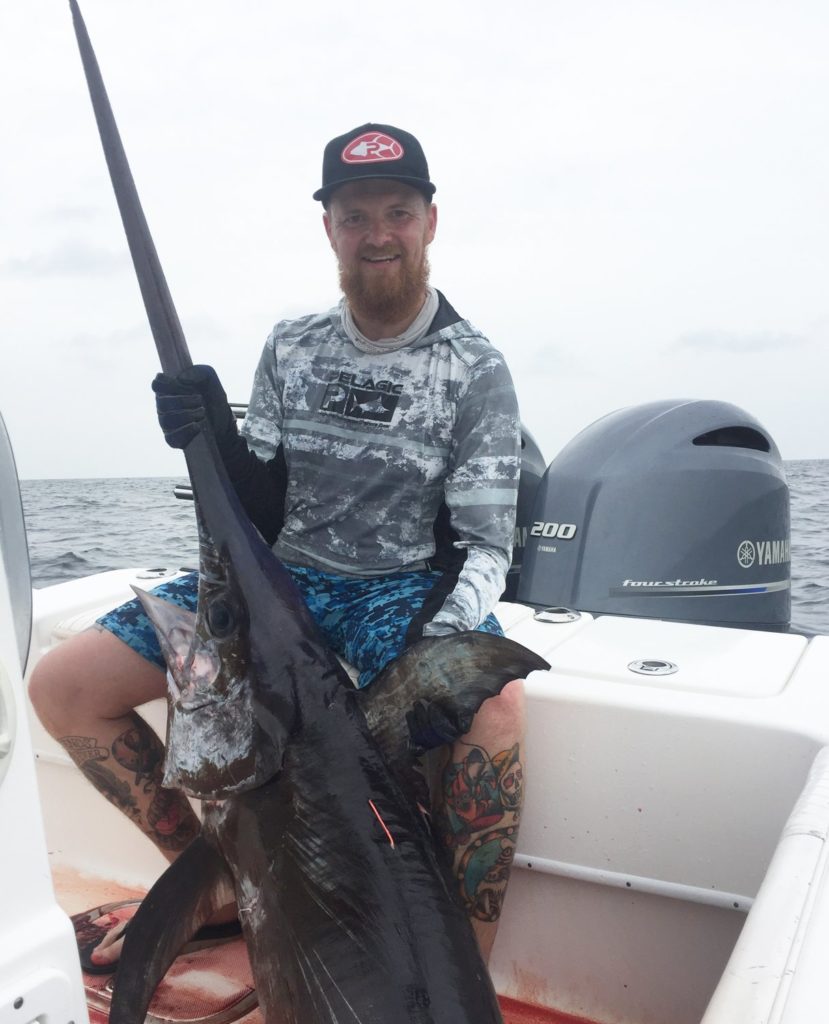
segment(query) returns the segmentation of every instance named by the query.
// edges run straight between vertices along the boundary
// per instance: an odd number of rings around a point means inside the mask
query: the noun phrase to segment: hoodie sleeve
[[[246,438],[249,447],[262,461],[267,462],[275,457],[281,444],[283,414],[281,393],[277,373],[276,344],[280,325],[277,324],[267,339],[255,373],[249,402],[241,433]]]
[[[433,619],[423,630],[425,637],[475,629],[493,609],[503,592],[512,553],[520,462],[520,423],[514,387],[503,356],[492,349],[471,366],[467,385],[460,396],[454,433],[450,469],[445,485],[445,501],[450,513],[451,523],[459,538],[454,545],[466,550],[466,559],[455,586]]]

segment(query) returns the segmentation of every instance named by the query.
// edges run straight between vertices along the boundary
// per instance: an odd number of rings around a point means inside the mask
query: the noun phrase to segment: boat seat
[[[704,1016],[701,1024],[731,1024],[735,1021],[825,1020],[825,953],[829,943],[829,755],[829,747],[824,747],[816,755],[808,778],[786,824],[746,922]]]
[[[51,636],[55,643],[69,638],[82,632],[92,626],[97,619],[112,609],[112,603],[110,602],[94,608],[88,609],[62,619],[52,627]]]

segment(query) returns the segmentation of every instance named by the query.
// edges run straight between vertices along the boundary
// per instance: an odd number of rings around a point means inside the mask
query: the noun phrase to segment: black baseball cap
[[[322,176],[322,187],[313,194],[313,198],[326,204],[334,191],[339,187],[355,180],[378,179],[396,180],[419,189],[429,201],[437,189],[429,179],[428,165],[421,145],[413,135],[390,125],[367,123],[331,140],[324,149]]]

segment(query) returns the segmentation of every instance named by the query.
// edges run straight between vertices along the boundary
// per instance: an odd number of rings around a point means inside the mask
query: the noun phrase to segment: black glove
[[[443,703],[439,700],[427,701],[420,698],[405,715],[410,735],[409,747],[414,756],[420,756],[427,751],[451,743],[469,731],[474,713],[472,710],[454,706],[449,702]]]
[[[174,375],[159,373],[152,382],[152,388],[155,393],[158,418],[168,445],[181,449],[185,448],[207,421],[211,426],[219,448],[224,457],[224,449],[232,446],[238,435],[234,415],[228,402],[226,394],[213,368],[206,365],[194,365]]]
[[[232,484],[248,515],[268,544],[273,544],[283,524],[287,471],[282,445],[270,462],[262,462],[248,447],[245,439],[238,432],[234,415],[215,370],[208,365],[195,365],[175,375],[159,373],[151,384],[155,393],[158,418],[168,444],[175,448],[185,448],[207,420],[212,428],[220,455]]]

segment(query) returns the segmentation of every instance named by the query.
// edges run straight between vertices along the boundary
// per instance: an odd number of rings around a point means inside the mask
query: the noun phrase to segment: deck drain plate
[[[678,670],[678,666],[672,662],[660,659],[641,659],[629,663],[627,667],[631,672],[642,675],[649,676],[665,676],[675,674]]]
[[[581,616],[580,612],[564,607],[549,607],[538,610],[534,614],[534,619],[539,622],[559,624],[577,621]]]

